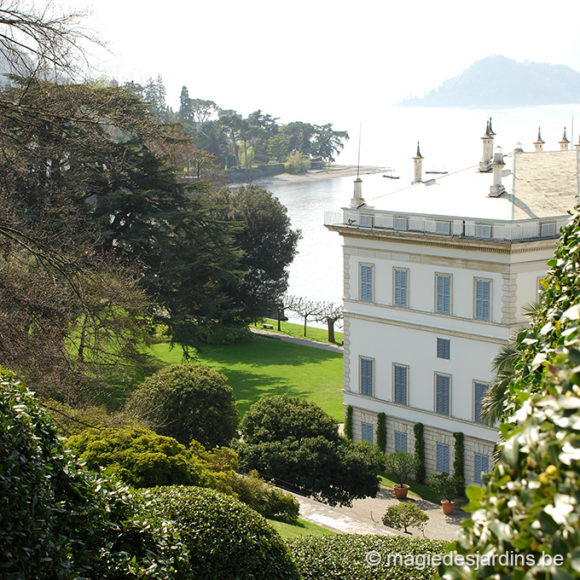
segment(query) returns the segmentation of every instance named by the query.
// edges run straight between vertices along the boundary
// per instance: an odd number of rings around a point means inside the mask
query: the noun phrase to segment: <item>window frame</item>
[[[408,436],[407,432],[404,432],[395,430],[394,433],[394,439],[395,445],[394,447],[395,451],[402,451],[407,452],[408,450]],[[400,440],[404,440],[404,448],[399,448],[398,442],[402,441]]]
[[[452,315],[453,309],[453,303],[452,299],[453,293],[453,278],[452,274],[440,272],[435,272],[434,287],[434,309],[435,313],[445,315]],[[439,310],[439,278],[446,278],[449,280],[448,301],[448,311],[446,312]]]
[[[374,397],[375,387],[375,358],[366,356],[359,355],[359,394],[363,396],[370,397]],[[363,374],[362,369],[363,365],[363,361],[368,361],[371,365],[371,394],[363,393]]]
[[[410,294],[409,290],[410,284],[409,282],[410,278],[410,272],[409,268],[394,266],[392,273],[393,278],[392,283],[392,302],[393,306],[400,308],[409,308],[410,300]],[[397,272],[405,272],[405,299],[404,304],[398,304],[396,300],[397,296]]]
[[[450,473],[450,467],[451,463],[450,456],[450,445],[446,443],[440,442],[436,442],[435,451],[435,471],[438,473]],[[439,450],[445,448],[446,454],[446,458],[445,460],[447,469],[440,469],[439,460]]]
[[[365,421],[361,421],[361,441],[366,441],[371,443],[374,444],[374,425]],[[365,428],[370,428],[370,439],[365,439],[364,436]]]
[[[477,411],[478,402],[477,395],[477,385],[483,385],[486,387],[485,391],[482,396],[481,401],[488,390],[490,386],[489,382],[473,379],[473,419],[474,423],[481,424],[485,425],[485,424],[481,417],[481,403],[480,401],[479,417]]]
[[[486,454],[474,452],[474,480],[476,484],[481,485],[483,482],[482,473],[490,473],[490,467],[489,456]],[[478,472],[477,465],[477,461],[478,457],[486,460],[487,466],[487,470],[480,469]]]
[[[473,318],[481,322],[491,322],[493,319],[493,279],[489,278],[478,277],[474,277],[473,296]],[[481,318],[477,316],[478,312],[478,295],[477,291],[479,282],[483,282],[488,283],[489,287],[488,312],[488,318]]]
[[[359,290],[359,296],[358,294],[359,301],[364,302],[374,303],[375,299],[375,294],[374,290],[375,284],[375,265],[371,263],[363,262],[359,262],[358,274]],[[363,296],[363,268],[369,268],[371,277],[370,284],[370,300]]]
[[[445,360],[450,360],[451,340],[447,338],[440,337],[436,337],[436,356],[438,359]],[[439,347],[444,341],[447,345],[447,352],[448,356],[447,357],[443,356],[440,356],[440,349]]]
[[[434,373],[434,410],[437,415],[452,417],[452,375],[436,371]],[[444,413],[438,410],[438,377],[443,377],[448,379],[447,388],[448,386],[448,413]]]
[[[409,365],[406,365],[399,363],[392,362],[392,399],[394,403],[405,406],[409,406],[409,369],[410,371]],[[405,403],[401,403],[397,401],[397,392],[396,373],[396,368],[400,368],[405,370]]]

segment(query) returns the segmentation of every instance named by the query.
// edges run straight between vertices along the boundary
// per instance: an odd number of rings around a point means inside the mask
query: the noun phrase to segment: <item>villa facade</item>
[[[483,139],[483,159],[469,168],[425,180],[422,169],[423,158],[418,146],[414,161],[414,181],[410,186],[366,200],[362,196],[362,181],[357,178],[352,203],[339,214],[325,215],[325,225],[342,236],[344,252],[344,404],[353,408],[353,439],[376,441],[377,415],[383,411],[387,419],[387,453],[397,450],[414,452],[414,424],[424,424],[426,473],[453,472],[455,431],[464,433],[466,484],[481,482],[481,474],[490,470],[497,429],[481,422],[481,401],[493,377],[490,364],[495,355],[524,324],[523,307],[536,302],[548,259],[552,257],[560,229],[570,219],[566,212],[577,204],[579,187],[580,142],[572,151],[561,142],[559,151],[545,152],[539,133],[535,152],[525,153],[520,148],[507,155],[494,151],[494,135],[489,121]]]

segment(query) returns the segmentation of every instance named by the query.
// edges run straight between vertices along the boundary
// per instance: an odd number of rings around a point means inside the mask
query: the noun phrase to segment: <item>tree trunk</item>
[[[328,332],[328,341],[334,343],[335,341],[335,337],[334,328],[335,320],[333,319],[328,318],[327,320]]]
[[[304,337],[308,336],[307,335],[307,321],[308,315],[304,316]]]

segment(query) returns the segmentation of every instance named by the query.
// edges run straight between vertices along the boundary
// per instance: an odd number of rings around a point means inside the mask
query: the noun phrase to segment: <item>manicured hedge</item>
[[[304,580],[332,580],[336,579],[353,580],[379,579],[384,580],[428,580],[436,578],[434,569],[427,565],[421,570],[421,558],[425,559],[430,555],[443,555],[448,544],[443,541],[397,536],[351,535],[335,535],[331,536],[308,536],[286,539],[293,557]],[[398,565],[394,562],[388,562],[388,555],[399,554],[404,557],[415,557],[419,563],[417,567]]]
[[[296,579],[300,576],[285,543],[264,518],[239,501],[214,491],[196,487],[171,486],[154,488],[143,493],[152,500],[151,505],[154,513],[174,521],[182,530],[182,538],[191,553],[187,578],[204,579],[233,578]]]

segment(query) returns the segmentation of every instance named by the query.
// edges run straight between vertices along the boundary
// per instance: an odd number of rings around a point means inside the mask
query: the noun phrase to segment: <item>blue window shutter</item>
[[[407,367],[399,365],[395,365],[394,369],[395,391],[395,402],[399,404],[406,405],[408,404],[407,399]]]
[[[436,471],[440,472],[449,473],[449,445],[441,443],[436,443]]]
[[[402,451],[407,452],[407,434],[402,432],[395,431],[395,451]]]
[[[371,443],[373,443],[373,425],[368,423],[362,422],[361,425],[361,433],[362,437],[361,437],[363,441],[367,441]]]
[[[490,319],[491,284],[489,280],[476,280],[476,319],[484,321],[489,321]]]
[[[450,339],[437,338],[437,357],[440,358],[450,360]]]
[[[480,453],[474,453],[474,479],[476,483],[481,484],[482,482],[482,473],[489,473],[489,460],[488,456]]]
[[[475,416],[474,418],[476,422],[481,423],[482,421],[481,415],[482,403],[483,398],[488,389],[488,385],[484,383],[475,382],[474,397],[475,397],[474,408],[474,412]]]
[[[436,375],[436,412],[440,414],[449,415],[450,413],[450,384],[449,377],[444,375]]]
[[[373,396],[373,359],[360,358],[360,382],[361,394],[368,396]]]
[[[395,306],[407,307],[407,271],[403,270],[395,269],[394,273],[395,275],[395,293],[394,302]]]
[[[436,275],[436,312],[443,314],[450,314],[450,276],[444,275]]]
[[[360,300],[372,302],[373,300],[373,267],[370,265],[360,264]]]

